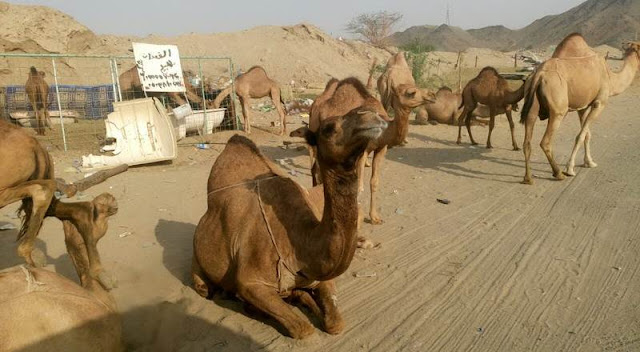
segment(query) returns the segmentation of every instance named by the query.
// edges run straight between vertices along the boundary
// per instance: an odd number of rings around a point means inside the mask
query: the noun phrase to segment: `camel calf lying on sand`
[[[286,173],[265,157],[251,140],[237,135],[231,138],[212,168],[208,182],[208,208],[197,226],[194,238],[194,253],[192,271],[195,290],[204,297],[210,296],[216,287],[235,294],[249,304],[270,315],[286,328],[289,335],[295,338],[305,338],[314,332],[312,325],[293,311],[282,298],[298,300],[323,319],[325,332],[337,334],[343,330],[344,323],[336,304],[336,291],[333,279],[347,270],[355,252],[357,239],[358,207],[358,161],[369,144],[381,135],[388,125],[374,110],[363,107],[354,109],[346,115],[328,118],[321,121],[317,132],[305,131],[307,143],[317,147],[317,159],[323,181],[324,209],[320,218],[305,189],[289,178]]]
[[[442,87],[436,92],[434,103],[421,106],[416,109],[416,123],[421,124],[439,124],[458,125],[460,117],[463,111],[462,93],[454,93],[449,87]],[[490,108],[482,104],[478,104],[471,114],[473,124],[481,125],[485,126],[488,122],[484,120],[479,120],[478,118],[490,118]],[[497,116],[506,113],[506,109],[499,107],[495,112]],[[514,111],[518,110],[516,105],[509,105],[508,108]]]
[[[269,78],[265,70],[260,66],[253,66],[246,72],[236,78],[234,85],[228,87],[223,90],[214,101],[214,108],[219,108],[221,103],[231,92],[235,85],[235,92],[239,98],[244,119],[244,129],[246,133],[250,133],[250,118],[249,114],[250,110],[249,103],[249,99],[257,99],[270,96],[272,101],[275,106],[280,117],[280,122],[282,127],[280,135],[283,136],[286,134],[286,113],[281,95],[281,91],[279,86],[276,82]]]
[[[21,129],[4,121],[0,121],[0,208],[18,201],[22,202],[20,210],[23,215],[23,222],[18,235],[18,253],[30,265],[40,267],[45,266],[45,255],[34,247],[34,242],[39,232],[45,216],[53,216],[63,220],[69,220],[78,228],[87,247],[91,276],[101,282],[107,288],[112,288],[113,282],[102,268],[96,246],[98,234],[107,230],[95,219],[100,209],[117,207],[113,196],[107,194],[97,197],[93,202],[63,203],[54,198],[54,192],[59,189],[66,190],[54,178],[53,160],[36,140]]]
[[[44,79],[45,73],[36,69],[36,68],[32,66],[28,75],[28,78],[25,85],[25,91],[35,114],[36,126],[36,133],[39,135],[45,135],[45,125],[51,129],[52,127],[48,109],[48,101],[49,87]]]
[[[24,265],[0,271],[0,317],[6,317],[0,327],[0,351],[121,351],[121,325],[114,299],[90,273],[89,258],[84,240],[73,223],[69,221],[63,221],[67,249],[81,282],[81,286],[55,273],[42,269],[24,266]],[[116,213],[117,207],[109,200],[110,195],[102,194],[89,203],[95,204],[93,215],[96,227],[105,230],[96,234],[97,240],[106,233],[108,217]]]

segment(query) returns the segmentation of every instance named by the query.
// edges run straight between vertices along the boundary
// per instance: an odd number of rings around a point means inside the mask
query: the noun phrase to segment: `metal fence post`
[[[64,151],[66,152],[68,149],[65,130],[64,125],[64,121],[61,107],[61,103],[59,91],[59,87],[57,73],[56,63],[55,58],[52,58],[53,71],[55,86],[56,96],[59,114],[60,120],[61,130],[63,139]]]
[[[122,99],[121,88],[119,78],[119,74],[117,66],[117,58],[113,58],[113,69],[114,69],[117,86],[118,91],[118,95],[119,101],[120,101],[124,100]]]
[[[229,58],[229,65],[231,84],[232,89],[231,90],[231,104],[233,105],[234,109],[234,113],[235,129],[239,129],[240,121],[240,120],[237,113],[236,105],[235,86],[234,88],[235,83],[234,66],[231,58]]]
[[[114,58],[110,58],[110,70],[112,81],[112,85],[114,96],[114,102],[117,102],[118,100],[118,93],[116,89],[116,84],[117,76],[115,76],[114,67]]]
[[[198,59],[198,65],[200,81],[201,90],[202,98],[202,102],[204,114],[204,130],[203,135],[206,135],[208,131],[209,121],[208,123],[207,112],[207,108],[205,91],[204,84],[204,75],[202,70],[201,59]]]

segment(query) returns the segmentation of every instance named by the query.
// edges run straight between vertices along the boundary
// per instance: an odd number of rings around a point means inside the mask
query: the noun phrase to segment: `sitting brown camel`
[[[23,265],[0,271],[0,317],[10,317],[11,323],[0,324],[0,351],[121,351],[121,325],[114,299],[97,280],[92,278],[89,271],[90,265],[85,241],[71,221],[63,221],[66,245],[74,266],[80,278],[81,286],[58,274],[44,269],[29,267]],[[95,208],[95,216],[100,228],[107,229],[107,218],[117,210],[108,206]],[[93,201],[101,203],[102,194]]]
[[[408,133],[408,121],[411,111],[418,106],[435,102],[435,95],[427,90],[422,90],[417,87],[410,68],[407,63],[403,52],[399,52],[389,59],[385,71],[378,79],[377,84],[383,106],[389,112],[392,108],[395,114],[394,120],[398,120],[398,125],[396,129],[397,135],[392,146],[406,144],[406,140]]]
[[[459,118],[463,111],[462,105],[462,93],[453,92],[449,87],[442,87],[436,92],[434,103],[421,106],[416,109],[416,124],[439,124],[458,125]],[[476,108],[472,111],[472,124],[485,126],[488,122],[479,118],[490,118],[490,110],[488,106],[479,103]],[[503,108],[498,108],[495,115],[500,115],[506,112]],[[513,105],[512,110],[517,111],[517,105]]]
[[[625,47],[623,68],[618,72],[611,71],[604,58],[600,57],[591,49],[580,34],[574,33],[565,38],[557,47],[552,58],[540,65],[527,81],[525,100],[521,115],[521,123],[525,124],[524,152],[526,169],[523,184],[533,184],[529,163],[531,152],[530,142],[538,115],[541,120],[549,119],[546,130],[540,144],[551,166],[554,178],[561,180],[567,176],[575,176],[575,158],[580,146],[584,142],[585,153],[584,160],[584,167],[597,167],[590,154],[590,124],[602,111],[606,105],[610,96],[618,95],[632,84],[640,64],[640,43],[628,43]],[[582,128],[577,136],[564,175],[560,170],[553,157],[552,139],[555,132],[569,111],[577,111]]]
[[[477,145],[471,133],[471,121],[472,113],[476,108],[477,104],[482,104],[488,106],[490,110],[489,115],[489,129],[486,147],[492,149],[491,136],[495,123],[495,116],[499,114],[499,111],[504,111],[508,119],[511,133],[513,150],[520,150],[515,139],[515,126],[511,115],[512,108],[524,97],[524,83],[520,88],[515,91],[510,91],[507,80],[500,76],[496,69],[492,67],[484,67],[475,78],[468,82],[463,91],[463,102],[460,107],[465,106],[458,122],[459,130],[457,144],[461,144],[461,136],[462,124],[465,124],[472,144]]]
[[[97,240],[106,230],[96,218],[100,209],[116,207],[114,197],[107,194],[99,196],[92,202],[65,203],[53,198],[56,190],[66,191],[65,185],[61,185],[54,178],[53,161],[44,148],[23,130],[5,121],[0,121],[0,208],[18,201],[23,201],[20,210],[23,215],[23,221],[18,237],[18,253],[30,265],[40,267],[46,265],[44,253],[34,248],[34,241],[39,232],[45,216],[52,216],[62,220],[69,220],[78,228],[86,245],[92,278],[99,280],[107,288],[111,288],[113,284],[112,280],[102,268],[96,246]]]
[[[231,85],[223,90],[214,101],[214,108],[218,108],[225,97],[228,97],[235,85],[235,92],[239,99],[242,107],[242,111],[244,119],[244,129],[246,133],[250,133],[249,99],[257,99],[270,96],[272,101],[275,106],[280,117],[280,122],[282,127],[280,135],[286,135],[286,113],[281,95],[281,91],[278,83],[269,78],[263,67],[259,66],[253,66],[248,71],[237,77],[233,85]]]
[[[32,66],[28,75],[28,78],[25,85],[25,91],[35,114],[36,126],[36,133],[39,135],[45,135],[45,126],[52,130],[52,126],[48,109],[48,101],[49,87],[44,79],[45,73],[36,69],[36,68]]]
[[[185,93],[173,92],[147,92],[145,96],[152,97],[160,97],[166,95],[176,106],[187,104],[187,100],[183,99],[183,93],[191,103],[202,105],[203,99],[198,93],[195,87],[187,80],[184,81],[185,87]],[[121,74],[118,79],[121,92],[132,94],[142,94],[143,92],[142,86],[138,72],[137,64]],[[207,101],[207,109],[211,103]],[[184,70],[182,75],[186,76],[186,72]]]
[[[348,267],[356,250],[358,213],[358,160],[371,142],[380,136],[388,124],[374,111],[367,107],[358,107],[347,114],[323,119],[317,132],[305,131],[306,142],[317,147],[317,157],[323,181],[324,207],[321,219],[304,188],[289,178],[286,173],[265,157],[251,140],[237,135],[231,138],[213,166],[208,181],[208,208],[197,226],[194,238],[194,254],[192,272],[195,289],[201,296],[208,297],[214,288],[221,288],[228,292],[232,292],[249,304],[274,318],[285,327],[289,335],[295,338],[305,338],[315,331],[309,321],[296,314],[282,298],[298,299],[323,319],[325,332],[339,334],[345,326],[337,307],[334,278],[342,274]]]
[[[359,80],[355,78],[348,78],[342,81],[330,80],[325,90],[312,105],[310,113],[309,130],[316,131],[322,120],[332,116],[342,116],[358,106],[366,105],[389,122],[389,118],[381,103],[370,94]],[[389,123],[388,128],[375,140],[369,145],[363,158],[360,159],[359,172],[359,190],[363,191],[364,171],[366,156],[373,151],[372,173],[370,183],[370,204],[369,215],[372,224],[381,224],[382,220],[378,212],[375,195],[378,189],[381,165],[388,147],[399,145],[402,141],[402,131],[408,121],[397,117]],[[316,163],[312,163],[312,174],[314,185],[320,182],[321,177]],[[404,104],[416,104],[406,96],[403,100]],[[292,136],[300,135],[299,130],[292,132]],[[417,97],[413,99],[423,99]]]

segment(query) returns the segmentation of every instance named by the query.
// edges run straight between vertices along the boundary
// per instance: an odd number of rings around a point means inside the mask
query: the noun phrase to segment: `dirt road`
[[[379,250],[359,250],[349,270],[338,279],[339,305],[348,324],[345,333],[333,337],[319,331],[308,340],[296,341],[281,335],[274,321],[247,316],[238,300],[216,298],[213,302],[202,299],[188,286],[193,230],[205,208],[205,185],[210,167],[224,146],[219,144],[206,151],[183,146],[180,160],[172,165],[136,168],[91,190],[90,196],[106,191],[114,193],[121,207],[100,247],[104,264],[118,277],[120,286],[113,291],[123,315],[126,344],[131,351],[243,351],[263,348],[272,351],[640,351],[640,169],[638,104],[639,84],[613,100],[593,127],[593,157],[600,167],[593,169],[576,168],[578,175],[563,182],[553,181],[545,156],[537,145],[547,122],[537,124],[533,146],[534,186],[520,185],[524,173],[522,152],[512,151],[506,118],[499,119],[493,138],[494,150],[455,144],[456,128],[445,126],[411,126],[408,147],[391,149],[383,166],[380,200],[384,225],[364,224],[363,233],[383,245]],[[306,152],[280,149],[280,138],[256,130],[255,137],[266,154],[277,159],[305,185],[310,185]],[[48,219],[37,242],[50,257],[50,268],[70,277],[75,277],[65,249],[60,222]],[[578,116],[572,112],[563,123],[555,141],[557,159],[565,163],[578,128]],[[15,253],[15,231],[0,232],[0,269],[22,263]],[[0,222],[18,223],[12,216],[15,207],[1,210]],[[475,126],[476,140],[485,141],[487,129]],[[213,140],[223,143],[231,134],[217,134]],[[522,143],[523,130],[519,124],[517,132],[518,144]],[[436,202],[437,197],[452,201],[447,205]],[[354,273],[376,275],[355,278]],[[66,166],[59,161],[58,172]]]

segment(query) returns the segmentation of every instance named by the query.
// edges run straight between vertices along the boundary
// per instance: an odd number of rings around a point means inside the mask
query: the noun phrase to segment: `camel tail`
[[[538,89],[540,78],[539,80],[539,75],[535,74],[531,79],[531,83],[528,88],[525,83],[524,101],[522,109],[520,115],[521,116],[520,123],[524,124],[530,111],[536,97],[536,93]]]
[[[219,108],[222,102],[226,97],[230,95],[233,88],[233,85],[229,85],[228,87],[221,91],[215,99],[213,103],[214,108]]]
[[[373,76],[376,66],[377,62],[377,58],[374,58],[374,59],[371,66],[368,79],[367,82],[366,88],[367,90],[371,90],[372,89],[373,81]]]

